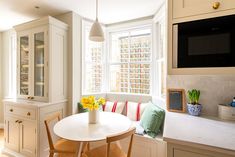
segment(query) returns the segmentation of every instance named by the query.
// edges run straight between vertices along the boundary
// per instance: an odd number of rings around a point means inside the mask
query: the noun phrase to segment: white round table
[[[120,114],[109,112],[100,112],[100,122],[96,124],[89,124],[88,121],[88,113],[84,113],[72,115],[63,119],[55,124],[54,129],[54,133],[58,136],[65,139],[81,142],[78,156],[80,157],[80,156],[82,149],[83,142],[92,142],[101,140],[105,140],[107,136],[113,135],[124,132],[130,129],[132,123],[131,122],[127,117]]]

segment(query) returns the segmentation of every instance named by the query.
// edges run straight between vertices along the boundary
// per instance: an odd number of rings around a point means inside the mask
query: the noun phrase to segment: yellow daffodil
[[[84,97],[81,99],[81,103],[83,106],[83,108],[86,108],[90,110],[90,111],[94,110],[98,110],[100,106],[101,105],[105,105],[105,99],[102,97],[97,100],[96,100],[94,96],[87,96],[89,97]]]
[[[102,105],[106,104],[105,103],[105,99],[102,97],[98,99],[98,103]]]
[[[82,105],[83,104],[87,104],[88,102],[88,98],[87,97],[83,97],[81,100]]]
[[[95,102],[95,97],[93,96],[89,96],[88,99],[90,104],[94,104]]]
[[[94,109],[97,110],[99,109],[99,103],[97,101],[94,105]]]

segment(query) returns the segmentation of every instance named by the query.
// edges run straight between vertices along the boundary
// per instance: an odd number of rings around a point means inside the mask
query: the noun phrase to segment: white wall
[[[2,60],[2,34],[0,31],[0,123],[3,123],[3,110],[2,95],[3,90],[2,87],[2,65],[3,67]],[[1,125],[0,127],[2,127]]]
[[[82,71],[82,67],[81,60],[82,56],[81,49],[81,43],[82,35],[81,37],[82,31],[82,18],[77,14],[73,12],[69,12],[62,15],[57,16],[56,18],[68,24],[69,25],[68,46],[68,114],[78,113],[77,112],[77,102],[79,102],[81,97],[81,90],[82,74],[81,76]]]
[[[0,69],[1,78],[0,80],[2,84],[1,83],[0,89],[1,87],[1,91],[0,101],[1,99],[0,106],[0,124],[3,123],[3,106],[2,99],[7,98],[12,98],[16,96],[16,46],[16,34],[14,30],[10,30],[8,31],[2,32],[0,38],[0,47],[1,57],[1,71]]]
[[[17,74],[16,67],[16,55],[17,57],[16,50],[16,33],[14,30],[10,30],[2,33],[2,56],[2,68],[3,94],[3,98],[12,98],[16,97],[16,72]]]

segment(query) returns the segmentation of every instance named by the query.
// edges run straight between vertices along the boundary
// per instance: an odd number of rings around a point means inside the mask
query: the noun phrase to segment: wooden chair
[[[133,136],[135,132],[135,128],[131,128],[133,129],[130,129],[126,132],[113,136],[107,137],[106,140],[106,145],[101,146],[87,151],[83,153],[82,152],[82,157],[129,157],[131,156],[131,152],[132,146]],[[130,137],[129,147],[128,148],[128,152],[127,154],[122,150],[121,149],[117,143],[112,143],[115,142],[125,138],[129,137]]]
[[[50,151],[49,149],[49,152],[50,153],[49,157],[53,157],[55,153],[58,153],[59,157],[77,157],[78,155],[78,150],[80,146],[80,142],[70,141],[71,140],[60,139],[55,142],[55,144],[53,143],[52,136],[50,131],[49,124],[53,121],[59,121],[60,119],[60,113],[57,113],[48,118],[44,121],[46,128],[48,139]],[[86,146],[87,148],[87,144],[86,143],[84,148],[83,146],[83,149],[84,151]]]

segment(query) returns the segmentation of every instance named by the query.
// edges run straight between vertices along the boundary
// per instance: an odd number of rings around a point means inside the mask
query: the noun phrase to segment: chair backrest
[[[132,146],[133,138],[136,128],[132,128],[127,131],[123,133],[116,135],[107,137],[106,140],[107,144],[106,157],[111,157],[109,156],[110,154],[110,146],[111,142],[115,142],[121,140],[125,138],[130,137],[130,140],[128,148],[128,152],[127,157],[130,157],[131,156],[131,152]]]
[[[44,121],[46,127],[46,131],[47,133],[48,139],[50,150],[54,150],[54,146],[51,134],[49,125],[50,125],[51,122],[56,120],[59,121],[60,121],[60,113],[58,113],[60,112],[56,113],[51,116],[50,116],[46,119]]]

